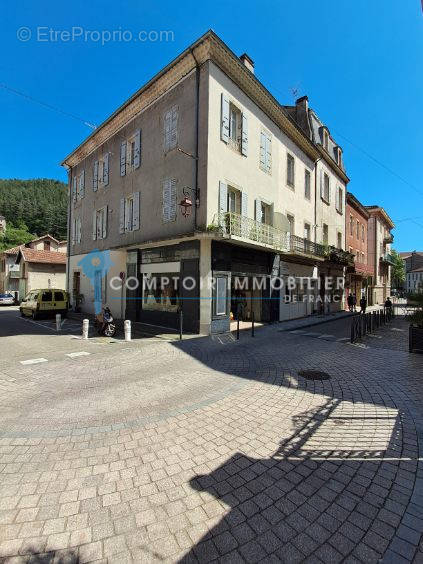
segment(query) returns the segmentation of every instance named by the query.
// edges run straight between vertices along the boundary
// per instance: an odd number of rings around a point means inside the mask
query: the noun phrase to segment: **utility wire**
[[[14,94],[24,98],[37,104],[56,112],[79,121],[93,130],[98,127],[94,124],[85,120],[82,118],[71,113],[64,111],[59,108],[43,102],[32,97],[15,89],[10,87],[3,83],[0,83],[0,87]]]

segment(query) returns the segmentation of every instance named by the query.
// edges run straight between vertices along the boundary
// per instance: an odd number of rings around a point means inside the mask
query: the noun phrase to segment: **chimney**
[[[301,97],[296,100],[296,104],[297,108],[302,108],[307,114],[308,110],[308,95],[307,97],[306,95]]]
[[[245,53],[239,57],[242,63],[254,74],[254,63],[252,59]]]

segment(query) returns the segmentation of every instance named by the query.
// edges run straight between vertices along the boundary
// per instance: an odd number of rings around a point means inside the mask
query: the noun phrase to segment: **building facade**
[[[368,262],[372,268],[372,284],[371,291],[369,295],[369,305],[383,304],[388,296],[390,298],[391,290],[391,268],[394,263],[391,253],[391,245],[393,241],[393,236],[391,231],[394,227],[394,224],[384,209],[379,206],[365,206],[369,214],[368,225]]]
[[[358,302],[363,295],[367,299],[368,303],[371,302],[371,294],[373,267],[369,262],[368,253],[368,222],[370,215],[366,209],[352,193],[347,192],[346,218],[346,247],[350,253],[354,255],[354,265],[347,267],[346,284],[346,297],[350,294],[354,295]]]
[[[66,261],[67,245],[66,241],[60,241],[47,234],[24,245],[9,249],[0,254],[0,292],[9,292],[15,295],[17,301],[21,299],[32,289],[45,288],[66,288]]]
[[[307,131],[292,117],[288,108],[280,106],[255,76],[253,61],[246,55],[237,58],[213,32],[208,32],[135,94],[62,162],[69,172],[69,243],[68,288],[73,296],[83,296],[84,310],[91,311],[99,298],[110,306],[115,316],[166,327],[177,327],[178,311],[182,308],[185,330],[207,334],[228,330],[231,316],[242,299],[244,319],[273,321],[306,315],[324,308],[324,296],[340,298],[329,303],[326,310],[342,308],[343,289],[327,289],[316,283],[326,275],[342,277],[351,257],[345,250],[345,191],[348,180],[338,150],[332,151],[333,141],[326,143],[323,125],[302,99],[297,104],[309,125]],[[84,259],[95,250],[110,252],[111,268],[94,272],[101,284],[94,284],[84,269]],[[288,278],[300,281],[304,276],[316,281],[315,287],[288,286]]]

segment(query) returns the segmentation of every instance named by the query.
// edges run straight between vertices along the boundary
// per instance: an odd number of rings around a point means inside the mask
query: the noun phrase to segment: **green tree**
[[[391,253],[394,263],[392,267],[391,274],[391,283],[392,287],[397,288],[403,288],[403,283],[406,278],[405,265],[403,260],[399,254],[395,249],[391,249]]]
[[[10,223],[7,224],[6,229],[4,233],[0,234],[0,252],[1,252],[10,248],[15,247],[28,242],[35,238],[34,235],[29,232],[27,227],[21,220],[16,228]]]
[[[14,226],[18,226],[20,221],[24,223],[29,233],[39,236],[49,233],[59,239],[66,239],[67,211],[67,185],[57,180],[49,179],[31,179],[27,180],[15,179],[0,179],[0,215],[4,216],[7,222],[11,222]]]

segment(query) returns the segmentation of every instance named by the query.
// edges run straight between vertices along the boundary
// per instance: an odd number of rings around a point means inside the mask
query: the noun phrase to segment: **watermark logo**
[[[23,26],[16,30],[16,36],[19,41],[23,42],[27,42],[31,40],[38,42],[56,43],[89,42],[99,44],[103,46],[107,43],[114,42],[122,43],[138,42],[142,43],[151,42],[174,42],[174,32],[171,30],[142,30],[134,31],[120,28],[114,29],[86,29],[80,26],[76,26],[66,29],[56,29],[45,26],[38,26],[33,29],[27,26]]]
[[[95,249],[78,262],[78,266],[82,267],[83,274],[89,279],[90,283],[94,290],[94,308],[96,315],[102,312],[102,281],[114,263],[111,259],[110,250],[102,251]]]

